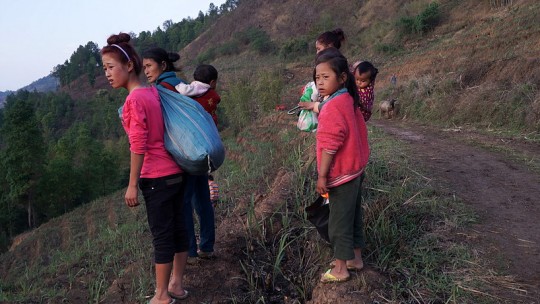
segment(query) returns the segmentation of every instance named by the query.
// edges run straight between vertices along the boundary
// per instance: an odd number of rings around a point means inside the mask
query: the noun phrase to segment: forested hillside
[[[55,67],[52,75],[7,97],[4,108],[0,111],[0,252],[6,250],[12,238],[24,230],[33,228],[76,207],[124,186],[129,168],[127,150],[127,142],[116,112],[127,92],[113,91],[103,79],[98,43],[89,42],[84,46],[80,45],[65,62]],[[136,47],[140,51],[153,46],[160,46],[172,50],[182,48],[213,24],[217,19],[233,10],[239,3],[234,0],[229,0],[219,7],[212,4],[206,13],[200,12],[196,19],[188,18],[176,23],[169,20],[152,32],[146,31],[136,34],[132,33]],[[54,76],[58,79],[61,87],[58,93],[40,93],[42,83],[56,82]]]
[[[3,91],[1,92],[0,93],[0,108],[2,108],[4,106],[5,100],[7,97],[9,95],[15,92],[9,91]]]
[[[34,92],[52,92],[56,91],[59,85],[58,79],[51,75],[41,78],[22,88],[19,90]],[[8,95],[15,93],[11,91],[4,92],[0,92],[0,108],[2,108],[5,102]]]

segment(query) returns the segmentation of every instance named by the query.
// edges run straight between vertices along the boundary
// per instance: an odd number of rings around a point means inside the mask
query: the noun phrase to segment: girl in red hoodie
[[[330,241],[334,252],[335,260],[331,264],[334,268],[330,269],[321,276],[321,282],[340,282],[348,280],[350,276],[348,270],[360,270],[363,266],[361,250],[365,245],[363,234],[363,214],[361,204],[361,186],[365,167],[368,161],[369,149],[367,138],[367,130],[360,107],[360,102],[354,76],[350,73],[346,59],[335,47],[320,52],[317,57],[314,78],[319,93],[324,99],[320,106],[319,123],[316,138],[318,176],[317,185],[317,192],[321,194],[328,194],[330,203],[329,232]]]

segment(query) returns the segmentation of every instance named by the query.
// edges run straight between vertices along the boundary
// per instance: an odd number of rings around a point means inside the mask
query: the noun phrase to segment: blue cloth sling
[[[191,174],[203,174],[211,172],[215,170],[221,166],[225,157],[225,150],[216,126],[212,118],[198,102],[188,97],[172,91],[158,83],[157,88],[159,93],[165,126],[164,143],[166,148],[183,170]]]

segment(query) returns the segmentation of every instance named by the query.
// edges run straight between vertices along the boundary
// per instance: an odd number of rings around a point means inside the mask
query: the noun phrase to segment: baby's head
[[[209,84],[211,88],[215,89],[217,84],[218,74],[217,70],[212,65],[208,65],[204,64],[203,65],[199,65],[194,72],[193,76],[195,81],[199,81],[203,83]]]
[[[356,84],[359,89],[363,89],[367,87],[374,82],[378,73],[378,69],[373,66],[370,62],[366,61],[356,61],[353,65],[350,72],[354,75]]]

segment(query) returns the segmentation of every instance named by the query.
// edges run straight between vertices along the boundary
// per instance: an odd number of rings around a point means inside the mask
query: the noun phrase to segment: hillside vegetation
[[[59,84],[57,79],[51,75],[41,78],[22,88],[19,90],[24,90],[34,92],[34,91],[39,92],[55,92],[58,88]],[[0,93],[0,110],[4,105],[5,101],[8,96],[16,92],[10,91],[4,91]]]
[[[34,228],[54,217],[65,213],[100,196],[116,191],[124,184],[125,174],[129,169],[129,155],[125,155],[127,140],[119,122],[117,110],[126,94],[124,90],[112,90],[102,73],[100,50],[97,43],[89,41],[85,46],[80,45],[64,63],[56,66],[51,76],[43,78],[6,97],[6,108],[0,110],[0,252],[6,251],[12,238],[25,230]],[[211,25],[218,18],[227,14],[237,6],[237,0],[227,0],[220,6],[210,5],[207,13],[200,12],[195,19],[188,17],[177,23],[167,20],[153,32],[147,31],[132,35],[135,47],[140,51],[157,45],[170,49],[183,47]],[[58,86],[58,81],[61,86],[58,93],[44,93],[50,85]]]
[[[314,199],[314,134],[300,133],[294,125],[296,117],[274,112],[276,105],[291,107],[297,103],[301,85],[311,78],[315,36],[324,31],[342,27],[348,39],[342,50],[350,60],[371,60],[380,70],[376,85],[377,101],[392,97],[400,100],[402,107],[400,118],[445,125],[464,125],[486,130],[498,129],[528,135],[532,140],[540,138],[540,73],[537,67],[540,59],[540,4],[533,0],[515,1],[364,1],[338,0],[333,2],[286,0],[277,1],[241,0],[226,14],[216,15],[198,36],[181,50],[184,73],[188,76],[200,62],[214,64],[220,72],[218,89],[222,96],[219,112],[223,139],[227,149],[227,161],[215,175],[223,194],[223,202],[217,206],[218,259],[188,268],[187,280],[194,303],[351,303],[356,301],[390,303],[491,303],[499,293],[519,294],[522,290],[513,280],[486,268],[478,255],[455,237],[476,218],[454,195],[434,191],[418,166],[407,163],[409,151],[405,143],[386,138],[376,127],[369,130],[372,157],[368,166],[365,198],[367,247],[364,255],[369,269],[353,277],[352,283],[331,289],[319,286],[317,278],[331,259],[331,253],[306,220],[303,208]],[[144,303],[153,290],[150,240],[144,208],[130,209],[123,204],[123,191],[95,199],[101,188],[92,192],[92,201],[15,238],[10,251],[0,255],[0,302],[15,303]],[[126,170],[126,142],[115,122],[116,108],[122,101],[123,93],[110,93],[102,75],[97,75],[94,84],[81,77],[62,89],[62,101],[75,116],[60,121],[71,126],[49,134],[49,157],[57,161],[48,163],[47,170],[59,170],[70,164],[92,159],[77,145],[96,133],[101,143],[91,145],[102,149],[112,164],[94,171],[86,170],[81,162],[75,179],[99,171],[98,178],[109,177],[108,193],[119,187],[121,169]],[[44,211],[57,216],[63,205],[39,205]],[[53,192],[58,201],[70,201],[65,192]],[[76,205],[83,201],[86,190],[78,188]],[[389,76],[395,73],[398,78],[397,87],[390,87]],[[100,114],[107,118],[107,130],[99,128]],[[41,117],[39,127],[50,126],[51,122]],[[0,178],[0,187],[8,190],[8,183]],[[345,298],[331,298],[334,293],[345,293]],[[39,99],[39,95],[29,94],[26,99]],[[117,168],[117,174],[107,173],[110,168]],[[91,117],[83,116],[86,109],[90,109]],[[20,203],[14,210],[24,213]],[[45,100],[54,105],[51,94]],[[84,124],[74,124],[81,117]]]
[[[540,18],[540,4],[536,1],[500,2],[488,1],[350,1],[342,0],[333,2],[330,8],[325,1],[314,1],[307,5],[301,1],[278,1],[270,5],[263,1],[245,1],[226,18],[218,19],[215,25],[181,51],[188,68],[201,59],[212,62],[224,73],[224,82],[239,77],[251,78],[262,71],[274,71],[279,74],[286,70],[297,76],[288,82],[292,97],[297,95],[297,87],[309,79],[314,50],[314,40],[319,33],[339,27],[343,28],[347,36],[347,42],[341,49],[350,60],[371,60],[380,70],[376,88],[378,100],[393,97],[401,101],[403,117],[445,125],[464,124],[481,128],[494,127],[516,131],[540,131],[540,97],[539,92],[540,70],[536,68],[540,62],[540,27],[537,22]],[[259,33],[256,43],[245,44],[238,36],[249,31]],[[389,79],[392,74],[397,74],[397,89],[389,90]],[[436,4],[436,18],[433,18],[433,4]],[[295,98],[285,100],[291,104],[295,103]],[[269,49],[258,50],[261,44]],[[276,103],[283,101],[275,97]]]
[[[283,114],[270,114],[257,125],[246,128],[235,136],[226,133],[224,138],[229,157],[216,176],[221,185],[223,198],[217,209],[218,259],[188,267],[187,282],[193,292],[194,304],[214,299],[213,303],[287,303],[287,299],[303,303],[317,297],[311,295],[317,287],[317,277],[331,259],[330,249],[319,238],[313,227],[306,221],[303,207],[315,199],[314,137],[307,133],[300,134],[293,123],[295,119]],[[372,130],[370,134],[374,156],[367,171],[365,219],[368,246],[364,255],[371,268],[354,278],[348,298],[337,303],[351,303],[360,299],[367,301],[389,299],[408,301],[419,295],[430,301],[445,301],[450,299],[461,303],[472,296],[462,289],[479,284],[474,271],[465,261],[476,262],[463,245],[452,242],[449,237],[474,219],[461,203],[450,196],[444,196],[425,185],[423,177],[408,165],[402,144],[384,138],[382,133]],[[11,250],[0,257],[0,273],[4,279],[0,285],[0,301],[28,303],[88,302],[97,303],[141,303],[153,290],[151,263],[151,242],[143,207],[130,209],[123,203],[123,191],[113,195],[96,200],[19,237]],[[467,281],[461,281],[465,272],[469,275]]]

